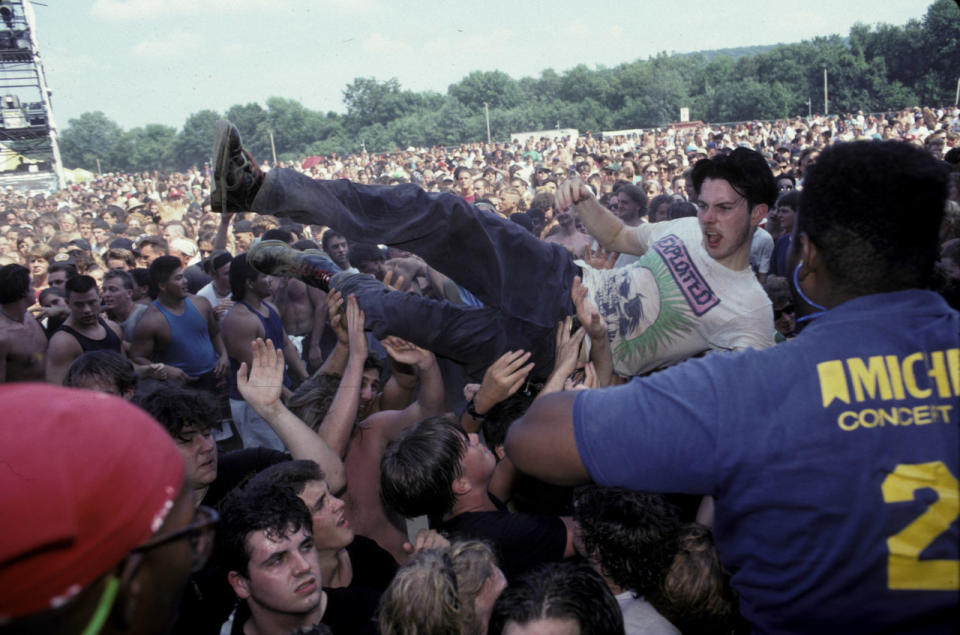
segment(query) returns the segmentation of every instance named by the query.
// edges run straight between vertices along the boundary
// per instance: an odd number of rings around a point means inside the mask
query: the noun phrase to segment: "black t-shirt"
[[[227,572],[211,558],[203,569],[191,575],[182,598],[177,619],[171,632],[180,634],[217,635],[223,622],[228,618],[236,602],[236,596],[226,580]],[[218,509],[229,492],[246,482],[249,478],[270,466],[291,459],[289,454],[265,448],[248,448],[225,453],[219,458],[217,479],[210,486],[200,504]]]
[[[490,497],[501,511],[465,512],[438,524],[435,528],[452,539],[479,539],[489,542],[497,555],[500,568],[508,580],[513,580],[531,567],[542,563],[562,560],[566,549],[567,537],[566,526],[559,517],[508,512],[496,498]]]

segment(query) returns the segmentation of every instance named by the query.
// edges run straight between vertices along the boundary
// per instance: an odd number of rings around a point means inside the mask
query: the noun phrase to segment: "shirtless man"
[[[66,284],[67,301],[71,314],[50,340],[46,364],[46,380],[51,383],[60,385],[71,363],[85,352],[96,350],[113,350],[122,354],[122,339],[120,327],[114,322],[101,317],[101,298],[95,281],[91,276],[79,275],[68,280]]]
[[[299,280],[292,278],[270,277],[272,299],[281,317],[284,331],[295,347],[301,359],[309,370],[314,371],[319,368],[323,361],[320,345],[320,341],[326,321],[326,293],[317,288],[309,286]],[[274,234],[272,230],[264,234],[265,239],[278,237],[280,233]],[[289,245],[291,236],[287,234],[285,242]]]
[[[591,237],[577,230],[575,212],[571,204],[561,208],[557,203],[554,209],[554,214],[559,226],[559,232],[547,237],[545,241],[559,244],[566,248],[574,258],[580,259],[584,258],[585,251],[592,241]]]
[[[44,361],[47,345],[47,341],[42,328],[37,321],[26,309],[33,303],[34,295],[30,283],[30,273],[27,268],[17,264],[10,264],[0,268],[0,383],[20,381],[44,381]]]

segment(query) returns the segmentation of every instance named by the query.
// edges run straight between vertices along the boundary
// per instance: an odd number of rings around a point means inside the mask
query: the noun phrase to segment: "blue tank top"
[[[261,321],[264,331],[265,340],[270,340],[277,350],[283,350],[285,342],[282,321],[278,313],[268,304],[262,304],[268,309],[268,315],[265,319],[260,313],[244,301],[237,302],[244,306]],[[229,375],[230,391],[230,398],[237,400],[244,399],[237,389],[236,378],[241,363],[234,358],[229,357],[231,371]],[[284,386],[291,388],[292,384],[285,370],[283,382]]]
[[[188,297],[185,301],[185,309],[182,315],[176,315],[160,304],[156,299],[152,304],[164,315],[168,322],[170,330],[170,339],[164,350],[157,353],[158,360],[182,370],[189,375],[195,377],[208,373],[215,368],[218,358],[211,341],[207,323]]]

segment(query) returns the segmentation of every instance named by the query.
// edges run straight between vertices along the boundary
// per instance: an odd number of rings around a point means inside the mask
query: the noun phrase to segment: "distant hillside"
[[[725,55],[731,57],[734,61],[742,57],[748,57],[766,53],[780,45],[778,44],[772,44],[770,45],[759,45],[753,46],[718,49],[703,51],[699,51],[688,53],[678,53],[677,55],[682,57],[702,55],[707,64],[715,58]]]

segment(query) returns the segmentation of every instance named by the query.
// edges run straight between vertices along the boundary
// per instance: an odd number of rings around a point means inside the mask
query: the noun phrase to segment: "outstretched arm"
[[[351,295],[347,300],[346,318],[349,355],[343,375],[334,398],[326,415],[319,426],[318,433],[340,457],[345,455],[352,433],[358,410],[364,363],[368,353],[367,342],[364,330],[365,315],[358,307],[355,296]]]
[[[258,338],[251,343],[252,359],[249,369],[245,361],[238,370],[237,381],[238,390],[248,405],[268,423],[290,452],[294,459],[309,459],[318,463],[324,472],[331,491],[340,491],[346,483],[345,470],[341,459],[324,440],[288,409],[280,399],[284,369],[284,353],[275,349],[271,341]]]
[[[618,217],[599,203],[590,189],[577,178],[566,181],[559,186],[556,193],[556,203],[558,210],[573,204],[590,234],[596,238],[599,244],[608,250],[641,256],[645,251],[636,232],[636,228],[625,225]]]
[[[596,308],[587,297],[587,289],[582,283],[579,277],[575,277],[572,285],[571,298],[575,308],[577,317],[590,338],[591,349],[590,357],[596,371],[598,387],[605,387],[610,385],[613,377],[613,363],[609,340],[606,327]]]
[[[399,363],[411,366],[415,369],[420,379],[420,389],[417,401],[401,411],[383,412],[377,414],[388,416],[380,416],[378,424],[384,431],[382,438],[387,442],[394,440],[405,428],[425,418],[441,414],[446,410],[442,377],[434,354],[397,337],[388,337],[381,342],[390,356]]]
[[[578,391],[567,391],[548,395],[534,402],[524,415],[510,426],[505,442],[506,454],[520,471],[529,474],[547,482],[563,485],[574,485],[589,482],[590,477],[579,456],[573,430],[573,404]]]

